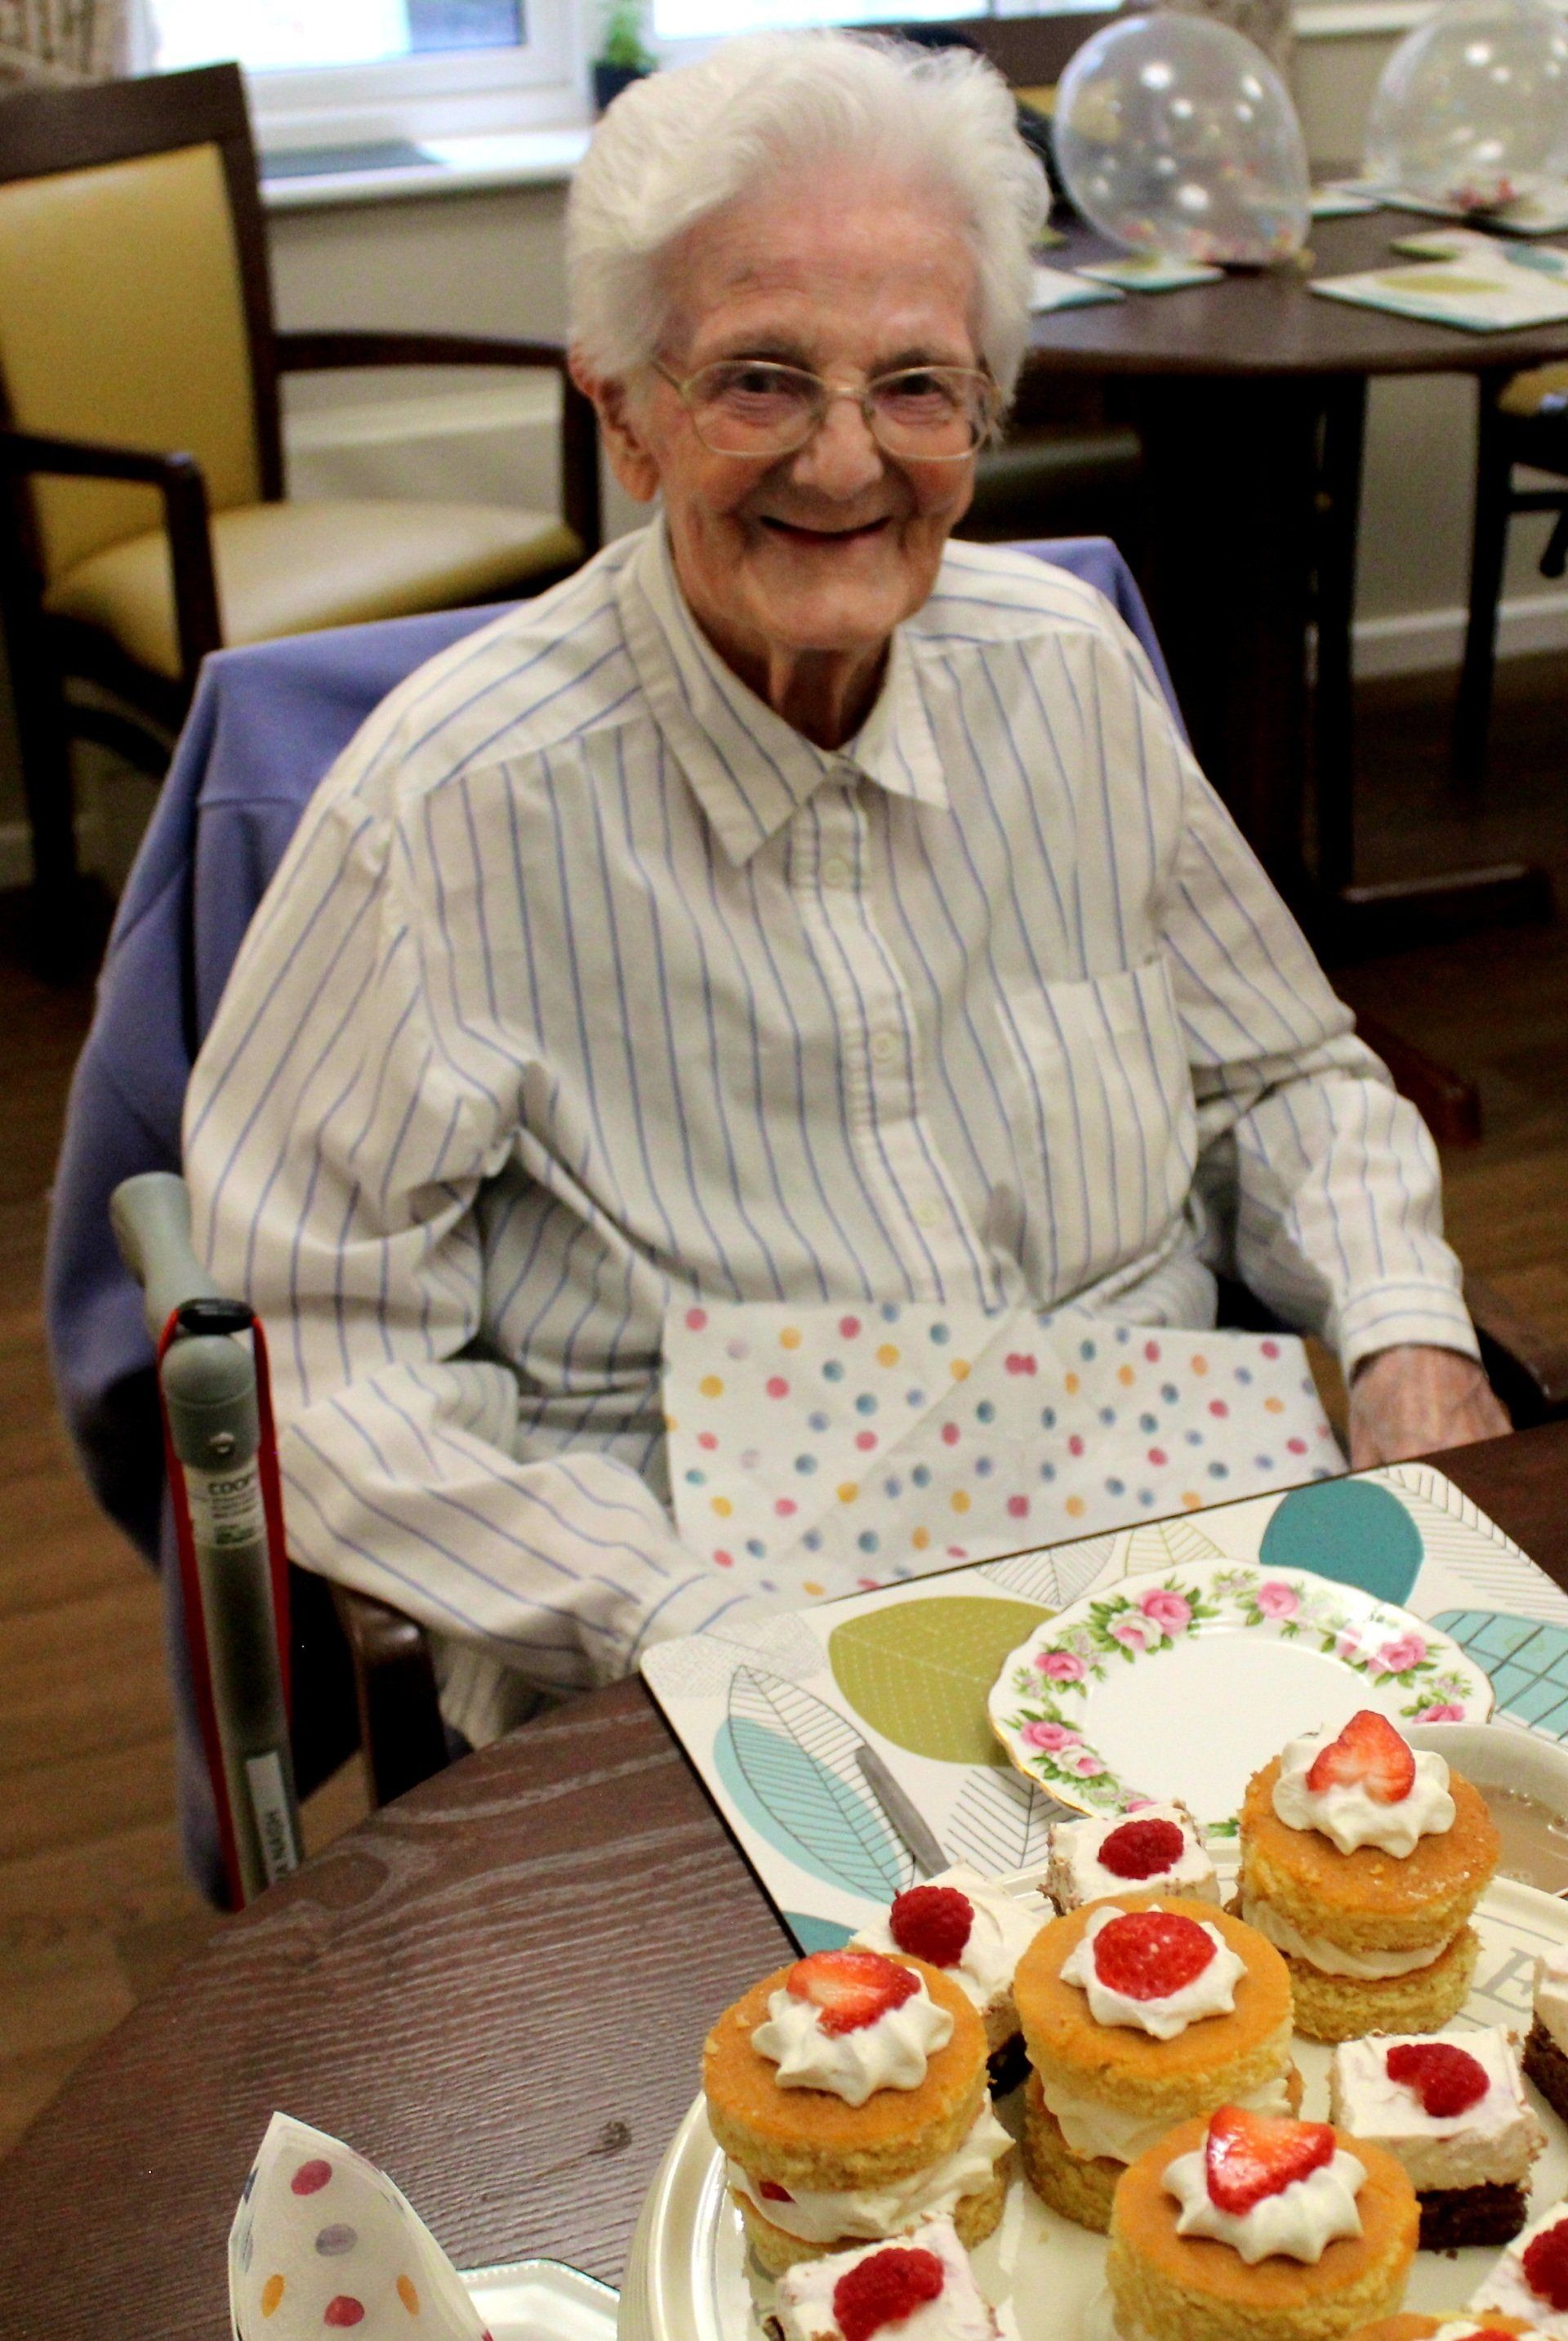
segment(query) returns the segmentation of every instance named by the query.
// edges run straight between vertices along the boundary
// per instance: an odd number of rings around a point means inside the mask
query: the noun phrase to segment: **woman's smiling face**
[[[656,374],[623,406],[625,436],[612,426],[609,439],[618,472],[635,494],[662,493],[678,573],[693,613],[740,673],[822,653],[859,663],[878,659],[894,627],[928,598],[947,537],[971,499],[975,463],[895,461],[879,449],[852,399],[835,400],[819,433],[797,453],[768,463],[712,453],[700,439],[675,388]],[[719,359],[745,356],[779,360],[852,388],[896,368],[928,364],[976,368],[977,266],[949,203],[937,191],[841,164],[803,187],[776,187],[697,225],[666,261],[674,303],[660,361],[679,381]]]

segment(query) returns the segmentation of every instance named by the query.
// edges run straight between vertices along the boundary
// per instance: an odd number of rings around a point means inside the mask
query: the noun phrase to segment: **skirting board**
[[[1357,677],[1367,678],[1458,667],[1466,618],[1463,609],[1455,607],[1361,620],[1355,626],[1355,665]],[[1500,659],[1568,649],[1568,591],[1504,600],[1499,613],[1498,653]],[[27,884],[32,864],[25,827],[21,822],[0,822],[0,891]],[[78,848],[84,862],[91,864],[97,839],[92,814],[78,822]]]

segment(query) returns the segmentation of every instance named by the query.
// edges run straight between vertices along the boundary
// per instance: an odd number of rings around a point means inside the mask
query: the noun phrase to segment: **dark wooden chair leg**
[[[13,601],[7,610],[6,643],[17,743],[33,864],[31,892],[32,957],[40,973],[54,981],[74,973],[83,948],[81,892],[75,848],[74,789],[68,722],[57,664],[44,648],[29,613],[16,611]]]
[[[380,1808],[443,1768],[449,1760],[429,1640],[421,1627],[398,1610],[342,1586],[332,1587],[333,1600],[352,1656],[368,1789],[373,1805]]]
[[[1467,629],[1454,726],[1453,762],[1455,780],[1466,792],[1476,792],[1483,783],[1493,698],[1497,621],[1511,506],[1512,466],[1506,418],[1500,413],[1496,399],[1508,376],[1489,373],[1478,384],[1477,459]]]

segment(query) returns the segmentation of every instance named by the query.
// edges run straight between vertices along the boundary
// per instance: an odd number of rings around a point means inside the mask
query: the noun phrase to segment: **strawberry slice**
[[[1523,2273],[1532,2291],[1558,2312],[1568,2310],[1568,2220],[1560,2220],[1533,2237],[1523,2254]]]
[[[777,2182],[765,2177],[758,2181],[757,2191],[760,2198],[770,2201],[790,2202],[795,2199],[789,2190]]]
[[[1335,2151],[1335,2131],[1329,2125],[1262,2115],[1242,2107],[1226,2104],[1211,2117],[1206,2145],[1206,2177],[1210,2200],[1222,2211],[1240,2215],[1330,2163]]]
[[[812,2003],[818,2010],[820,2030],[833,2036],[847,2034],[875,2022],[881,2015],[901,2005],[921,1987],[916,1972],[874,1951],[838,1949],[816,1952],[797,1962],[788,1973],[785,1987],[791,1995]]]
[[[1414,1751],[1386,1718],[1374,1710],[1364,1709],[1355,1714],[1335,1739],[1322,1747],[1307,1774],[1307,1789],[1317,1795],[1337,1786],[1363,1787],[1372,1801],[1385,1804],[1400,1803],[1410,1792],[1416,1778]]]
[[[1097,1857],[1101,1866],[1116,1877],[1131,1880],[1143,1880],[1170,1869],[1181,1858],[1185,1842],[1181,1828],[1166,1818],[1128,1820],[1111,1832],[1103,1841]]]
[[[1206,1969],[1215,1956],[1215,1942],[1202,1924],[1181,1914],[1153,1910],[1121,1914],[1110,1920],[1096,1937],[1093,1946],[1094,1968],[1102,1985],[1139,2002],[1164,1998],[1192,1983]]]
[[[1474,2057],[1453,2044],[1438,2041],[1424,2041],[1397,2045],[1387,2051],[1384,2067],[1391,2080],[1412,2090],[1428,2116],[1439,2118],[1457,2117],[1483,2100],[1489,2086],[1485,2069]]]
[[[943,1969],[957,1965],[973,1931],[974,1908],[968,1898],[957,1888],[920,1885],[898,1895],[891,1907],[888,1928],[898,1948]]]
[[[835,2285],[831,2308],[846,2341],[867,2341],[888,2327],[904,2322],[920,2307],[940,2296],[945,2282],[945,2270],[938,2256],[922,2247],[893,2247],[874,2254],[849,2269]]]

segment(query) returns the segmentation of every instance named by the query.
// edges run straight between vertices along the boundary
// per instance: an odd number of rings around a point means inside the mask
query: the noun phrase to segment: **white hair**
[[[1005,396],[1011,396],[1026,345],[1030,253],[1049,206],[1042,169],[1017,134],[1014,104],[999,74],[981,56],[966,49],[928,49],[885,38],[828,32],[762,33],[729,40],[700,62],[634,83],[610,107],[573,181],[566,218],[571,337],[592,374],[622,378],[653,359],[668,324],[670,304],[663,262],[671,246],[695,224],[745,194],[792,180],[804,184],[827,158],[847,157],[949,194],[977,261],[979,350]]]

